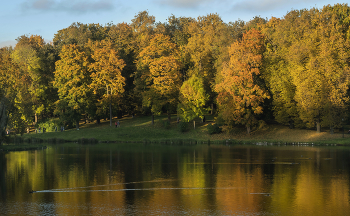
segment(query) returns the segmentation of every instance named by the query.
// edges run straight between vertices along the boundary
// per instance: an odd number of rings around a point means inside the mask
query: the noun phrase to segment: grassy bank
[[[12,144],[10,145],[1,145],[0,147],[0,151],[5,151],[3,152],[10,151],[20,151],[37,150],[46,149],[46,147],[45,145],[31,144],[26,144],[16,145]]]
[[[93,123],[81,124],[80,130],[70,129],[63,132],[32,133],[23,135],[23,140],[30,140],[34,139],[47,140],[63,140],[79,142],[89,142],[89,140],[93,143],[97,141],[120,142],[141,142],[145,141],[166,142],[178,141],[178,142],[195,140],[200,141],[206,141],[211,140],[212,144],[223,140],[234,140],[234,142],[247,143],[255,142],[292,143],[300,143],[337,144],[341,144],[345,145],[350,144],[350,134],[344,133],[344,139],[342,131],[335,131],[335,134],[330,134],[328,130],[318,133],[314,130],[300,129],[290,129],[286,126],[278,125],[269,125],[262,128],[253,130],[250,135],[246,134],[245,128],[236,128],[217,134],[210,135],[207,129],[207,125],[213,123],[212,116],[207,116],[206,123],[196,122],[196,129],[193,128],[193,122],[189,123],[187,132],[182,133],[178,128],[178,124],[176,121],[176,116],[172,116],[172,120],[170,125],[166,125],[167,116],[155,116],[155,125],[151,125],[151,116],[146,116],[142,117],[126,117],[119,119],[120,123],[120,128],[116,128],[113,123],[118,120],[114,118],[112,127],[109,126],[109,121],[103,121],[99,124]]]

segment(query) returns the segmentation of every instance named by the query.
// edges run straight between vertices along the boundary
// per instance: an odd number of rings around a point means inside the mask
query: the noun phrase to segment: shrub
[[[57,131],[61,130],[60,129],[60,127],[61,123],[57,120],[49,119],[51,120],[44,121],[37,123],[35,127],[38,129],[40,126],[42,132],[43,128],[45,128],[46,132],[54,132],[56,127],[57,127]]]
[[[208,133],[211,134],[217,134],[222,132],[222,127],[221,129],[217,123],[213,124],[208,124],[207,129],[208,129]]]

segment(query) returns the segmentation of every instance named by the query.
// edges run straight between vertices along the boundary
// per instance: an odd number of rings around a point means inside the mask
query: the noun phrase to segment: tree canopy
[[[318,132],[323,127],[340,127],[349,122],[349,112],[350,32],[350,7],[346,4],[337,4],[316,8],[289,11],[283,18],[264,19],[258,16],[247,22],[240,20],[224,23],[218,14],[210,14],[195,18],[170,16],[166,23],[156,22],[156,18],[145,11],[138,13],[130,23],[110,23],[105,25],[76,23],[58,31],[55,35],[52,43],[46,43],[40,35],[23,35],[17,38],[17,46],[0,49],[0,132],[2,137],[5,129],[10,128],[21,134],[36,120],[58,116],[64,125],[78,125],[81,118],[96,120],[109,117],[108,104],[113,104],[112,112],[120,118],[125,114],[135,113],[149,115],[165,113],[178,115],[185,121],[201,118],[210,112],[223,119],[226,126],[231,127],[239,125],[246,128],[248,133],[262,120],[298,127],[316,128]]]

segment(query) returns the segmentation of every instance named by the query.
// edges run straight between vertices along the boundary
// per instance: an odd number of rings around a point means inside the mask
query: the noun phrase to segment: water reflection
[[[336,148],[257,146],[211,146],[201,145],[192,147],[182,146],[170,146],[121,144],[119,145],[98,145],[92,146],[70,145],[53,145],[44,150],[18,152],[0,153],[0,209],[3,214],[20,214],[97,215],[103,214],[124,215],[135,214],[150,215],[184,214],[247,215],[265,214],[274,215],[345,215],[350,211],[349,188],[349,148]],[[31,194],[27,193],[32,189],[38,192]]]

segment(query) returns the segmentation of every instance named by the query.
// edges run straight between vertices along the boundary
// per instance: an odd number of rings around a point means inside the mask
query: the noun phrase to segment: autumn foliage
[[[260,74],[260,69],[262,66],[262,60],[264,49],[264,36],[258,31],[253,29],[245,33],[241,41],[238,41],[231,45],[229,49],[229,54],[230,58],[228,62],[224,62],[224,66],[222,71],[218,73],[215,89],[218,94],[217,100],[223,119],[232,123],[246,125],[248,134],[250,131],[250,127],[256,123],[257,121],[256,115],[261,114],[263,111],[262,104],[265,98],[269,98],[269,96],[265,90],[257,83],[256,79]]]
[[[42,119],[58,115],[64,125],[78,124],[80,119],[95,120],[109,118],[110,106],[114,116],[121,117],[125,114],[157,115],[163,113],[176,114],[184,121],[196,120],[211,112],[223,120],[228,127],[244,126],[248,133],[260,122],[276,122],[294,127],[316,128],[320,131],[321,127],[338,128],[349,122],[349,112],[350,34],[350,7],[346,4],[337,4],[306,10],[292,10],[283,17],[266,19],[255,17],[249,22],[239,21],[224,23],[218,14],[210,14],[196,18],[170,16],[167,23],[160,23],[146,11],[141,12],[129,23],[109,24],[105,25],[74,23],[70,26],[57,32],[52,43],[47,43],[38,35],[20,36],[15,47],[1,48],[0,53],[0,93],[1,129],[10,128],[23,133],[25,128],[31,125],[34,119]],[[6,116],[6,122],[2,116]]]

